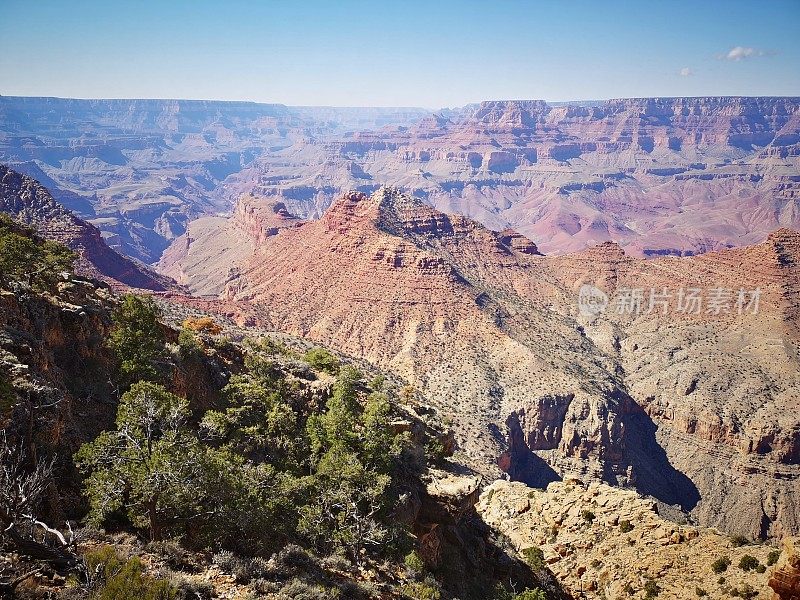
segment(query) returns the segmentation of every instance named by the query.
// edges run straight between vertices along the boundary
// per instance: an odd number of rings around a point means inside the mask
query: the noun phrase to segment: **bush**
[[[732,546],[737,547],[744,546],[750,544],[750,540],[745,537],[741,535],[736,535],[731,537],[731,542]]]
[[[622,533],[627,533],[633,530],[634,528],[630,520],[622,520],[619,525],[619,528]]]
[[[527,589],[520,593],[514,596],[514,600],[548,600],[547,596],[542,590],[538,588],[532,589]]]
[[[222,571],[229,574],[232,574],[239,564],[241,560],[228,550],[222,550],[222,551],[215,553],[212,558],[212,562]]]
[[[193,330],[185,328],[180,330],[178,337],[178,346],[181,357],[185,359],[189,358],[198,357],[203,355],[203,350],[202,346]]]
[[[249,558],[237,556],[231,552],[223,550],[217,553],[213,556],[213,562],[222,571],[233,576],[238,583],[248,583],[254,580],[264,578],[270,575],[271,570],[266,560],[260,557]]]
[[[376,392],[380,392],[384,391],[384,388],[386,384],[386,379],[384,375],[380,374],[374,377],[370,383],[370,389]]]
[[[760,564],[755,568],[756,572],[761,574],[766,572],[766,566],[761,564]]]
[[[222,327],[217,324],[212,317],[206,316],[204,317],[190,317],[184,320],[182,324],[182,327],[198,333],[204,333],[210,335],[216,335],[222,332]]]
[[[332,354],[328,351],[322,348],[313,348],[305,353],[303,358],[311,367],[318,371],[322,371],[334,375],[338,373],[341,365],[339,360]]]
[[[414,574],[422,574],[425,570],[425,564],[423,560],[417,551],[413,551],[404,556],[404,563],[407,569]]]
[[[154,381],[157,377],[156,363],[163,355],[165,339],[163,327],[159,321],[161,312],[151,297],[128,294],[122,297],[122,301],[112,314],[113,325],[107,344],[115,354],[120,363],[120,372],[128,385],[140,380]]]
[[[342,572],[347,572],[353,568],[353,563],[345,556],[341,554],[334,554],[324,557],[320,561],[320,565],[323,569]]]
[[[164,541],[151,542],[146,546],[147,551],[157,555],[161,557],[172,570],[184,570],[186,569],[193,570],[198,566],[194,562],[192,554],[188,552],[177,543],[171,540],[162,540]]]
[[[734,594],[734,591],[731,591],[731,595],[736,595],[746,600],[748,600],[757,596],[758,596],[758,592],[752,588],[753,587],[746,583],[742,585],[742,587],[735,591],[736,593]]]
[[[544,554],[540,547],[533,546],[523,550],[522,553],[526,562],[533,570],[537,571],[541,570],[545,567]]]
[[[754,557],[747,554],[742,556],[739,562],[739,568],[746,572],[756,569],[759,565],[759,561]]]
[[[780,557],[781,551],[776,549],[770,551],[768,555],[767,562],[767,566],[771,566],[775,565],[778,561]]]
[[[209,582],[192,578],[181,577],[177,577],[172,584],[176,591],[175,600],[211,600],[214,596],[214,590],[213,585]]]
[[[593,512],[587,509],[586,509],[582,511],[581,515],[584,521],[588,523],[592,523],[595,520],[596,516]]]
[[[654,598],[660,594],[661,589],[653,579],[647,581],[644,587],[645,595],[645,599],[650,599]]]
[[[134,526],[149,529],[151,541],[160,541],[167,523],[178,523],[197,508],[193,505],[198,501],[198,484],[204,474],[196,442],[187,423],[189,415],[189,401],[169,393],[162,385],[141,381],[134,385],[122,396],[117,410],[116,429],[104,431],[93,441],[83,445],[75,456],[76,466],[86,474],[84,485],[91,506],[90,521],[100,523],[114,512],[124,510]]]
[[[283,577],[290,575],[295,576],[303,573],[310,574],[317,574],[320,570],[320,564],[317,558],[298,545],[294,544],[289,544],[275,554],[272,559],[275,565],[276,574]]]
[[[712,571],[716,574],[719,574],[727,570],[731,562],[730,558],[727,556],[722,556],[714,561],[711,566]]]
[[[707,595],[707,592],[702,588],[698,586],[697,588],[696,586],[695,592],[698,597],[703,597]]]
[[[289,357],[297,355],[282,342],[269,337],[261,337],[257,341],[249,340],[246,343],[254,350],[269,355],[281,355]]]
[[[402,593],[409,598],[416,600],[438,600],[442,597],[437,585],[433,585],[427,581],[425,582],[417,582],[405,584],[400,588]]]
[[[448,454],[444,445],[441,440],[435,437],[430,437],[425,444],[425,455],[427,459],[435,464],[439,464],[447,458]]]
[[[6,379],[6,375],[4,373],[0,373],[0,419],[5,419],[6,415],[11,411],[17,400],[16,393],[12,384]]]
[[[336,597],[335,593],[330,592],[320,585],[315,585],[307,583],[298,579],[294,579],[283,587],[277,597],[282,600],[286,599],[297,600],[332,600]]]
[[[176,596],[176,590],[169,582],[146,576],[141,561],[136,557],[125,560],[119,557],[111,546],[103,546],[97,550],[86,554],[85,559],[89,573],[99,573],[101,583],[94,597],[95,600],[174,600]]]

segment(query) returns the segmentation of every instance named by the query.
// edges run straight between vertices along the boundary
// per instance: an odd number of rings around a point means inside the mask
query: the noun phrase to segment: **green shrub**
[[[759,561],[754,557],[747,554],[742,556],[739,562],[739,568],[746,572],[756,569],[759,565]]]
[[[581,515],[584,521],[588,523],[592,523],[595,519],[596,517],[595,513],[587,509],[586,509],[582,511]]]
[[[739,547],[750,544],[750,540],[749,540],[744,536],[740,535],[732,536],[730,540],[732,545],[735,547]]]
[[[340,361],[330,352],[322,348],[313,348],[306,352],[303,358],[311,367],[318,371],[322,371],[334,375],[338,373],[341,365]]]
[[[425,571],[425,564],[423,560],[417,551],[413,551],[404,556],[404,563],[407,569],[415,573],[421,573]]]
[[[248,340],[247,344],[253,349],[268,355],[276,355],[291,356],[294,354],[292,350],[287,347],[283,342],[269,337],[262,337],[256,341]]]
[[[180,330],[178,337],[178,345],[181,357],[185,359],[202,356],[203,352],[203,348],[198,339],[196,334],[192,329],[184,328]]]
[[[113,548],[109,546],[104,546],[85,555],[86,563],[90,573],[99,573],[101,582],[97,591],[93,596],[93,600],[174,600],[176,596],[176,590],[169,582],[153,578],[144,574],[144,569],[140,560],[136,557],[125,560],[119,557]]]
[[[767,566],[771,566],[775,565],[778,561],[780,557],[781,551],[776,549],[769,551],[767,562]]]
[[[532,589],[527,589],[513,597],[513,600],[548,600],[547,596],[542,590],[538,588]]]
[[[619,528],[622,533],[627,533],[633,530],[633,526],[630,520],[622,520],[619,525]]]
[[[738,594],[737,595],[743,599],[748,600],[757,596],[758,596],[758,592],[752,588],[753,587],[746,583],[742,585],[742,587],[737,590]],[[730,595],[734,595],[732,591]]]
[[[425,457],[435,464],[439,464],[447,458],[448,454],[444,445],[437,437],[432,437],[427,440],[425,447]]]
[[[6,378],[5,374],[0,373],[0,419],[2,419],[11,411],[17,400],[16,393],[11,383]]]
[[[714,561],[711,566],[712,571],[717,574],[719,574],[727,570],[731,562],[730,558],[727,556],[722,556]]]
[[[761,574],[766,572],[766,566],[762,564],[760,564],[755,568],[756,572]]]
[[[660,594],[661,589],[654,580],[651,579],[646,582],[644,587],[645,595],[645,599],[650,599],[654,598]]]
[[[404,584],[400,589],[405,596],[414,600],[440,600],[441,594],[438,588],[427,581],[425,582],[416,582]]]
[[[702,588],[698,586],[698,587],[695,588],[695,592],[698,597],[703,597],[707,595],[707,592]]]
[[[545,566],[544,555],[542,549],[537,546],[534,546],[523,549],[522,553],[527,563],[533,570],[537,571],[542,570]]]
[[[386,379],[384,375],[380,374],[375,376],[370,383],[370,389],[376,392],[380,392],[384,391],[384,388],[386,384]]]
[[[116,429],[102,432],[94,441],[83,445],[75,455],[76,465],[87,475],[84,484],[91,508],[90,521],[100,523],[113,512],[124,509],[134,526],[149,529],[151,541],[161,541],[166,522],[175,522],[185,513],[192,513],[198,500],[196,483],[200,469],[199,451],[187,422],[190,413],[188,401],[172,394],[159,384],[142,381],[132,386],[122,397],[117,410]]]

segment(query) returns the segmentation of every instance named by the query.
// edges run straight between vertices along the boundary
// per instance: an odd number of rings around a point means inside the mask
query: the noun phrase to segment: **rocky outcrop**
[[[239,226],[241,230],[245,232],[253,239],[256,244],[263,243],[267,237],[277,234],[281,229],[301,226],[303,221],[288,211],[286,205],[282,202],[259,198],[249,195],[240,199],[237,203],[233,214],[233,218]]]
[[[518,252],[526,254],[539,255],[540,253],[535,243],[523,235],[512,229],[505,229],[499,233],[499,238],[500,242]]]
[[[552,599],[566,598],[560,584],[547,569],[532,572],[520,557],[497,543],[494,532],[482,520],[476,512],[482,481],[479,475],[432,468],[424,476],[425,487],[417,501],[417,509],[413,517],[412,527],[418,541],[418,552],[428,569],[442,574],[446,586],[457,596],[483,597],[492,580],[508,581],[514,589],[543,588]]]
[[[769,578],[768,585],[774,592],[773,600],[796,600],[800,599],[800,552],[798,552],[798,546],[800,546],[800,539],[796,538],[787,538],[783,543],[783,550],[780,561]]]
[[[544,490],[533,490],[519,483],[498,481],[485,488],[476,509],[485,521],[508,537],[516,550],[521,553],[533,548],[541,551],[544,562],[571,595],[592,599],[624,597],[641,593],[649,582],[655,582],[662,597],[690,600],[702,595],[714,599],[723,599],[750,589],[757,598],[768,598],[767,580],[773,581],[780,568],[773,573],[741,570],[737,565],[743,555],[753,556],[765,567],[772,547],[765,545],[736,546],[726,537],[713,530],[669,521],[658,514],[655,503],[632,492],[597,483],[586,485],[574,479],[550,484]],[[732,564],[721,575],[712,571],[712,563],[726,555]]]
[[[33,179],[0,165],[0,211],[7,213],[17,220],[34,228],[42,237],[62,243],[77,253],[79,258],[78,267],[80,272],[86,275],[103,279],[115,285],[159,291],[163,291],[175,284],[170,279],[158,274],[109,248],[97,228],[74,215],[54,200],[47,190]]]

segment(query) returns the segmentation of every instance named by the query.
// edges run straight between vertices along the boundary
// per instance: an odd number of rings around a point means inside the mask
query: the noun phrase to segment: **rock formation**
[[[796,600],[800,599],[800,554],[798,554],[798,544],[800,541],[796,538],[787,538],[783,544],[783,551],[781,560],[773,572],[769,579],[768,584],[774,591],[774,600]]]
[[[768,580],[778,586],[787,581],[780,567],[773,573],[741,570],[738,565],[744,555],[752,556],[766,568],[772,547],[765,545],[734,545],[731,540],[714,530],[675,523],[659,516],[654,502],[642,498],[635,493],[596,483],[586,485],[574,479],[549,484],[545,490],[533,490],[519,483],[496,481],[483,491],[476,510],[487,523],[505,534],[520,554],[531,548],[541,549],[543,561],[572,596],[593,599],[635,596],[643,591],[648,582],[654,582],[660,591],[659,597],[689,600],[701,596],[713,599],[724,599],[750,590],[756,598],[769,598]],[[712,568],[712,563],[727,556],[731,565],[717,574]]]
[[[256,245],[251,257],[237,257],[238,270],[218,281],[207,281],[204,268],[179,260],[173,265],[201,290],[225,289],[215,307],[241,320],[316,340],[389,369],[409,379],[453,422],[463,461],[493,478],[502,473],[538,487],[568,476],[629,486],[688,512],[701,523],[752,537],[781,536],[799,531],[800,523],[797,398],[800,385],[798,282],[799,232],[786,229],[775,232],[763,244],[691,257],[633,258],[611,242],[576,254],[550,257],[537,254],[534,244],[515,234],[494,232],[465,217],[444,214],[409,196],[385,187],[371,196],[358,192],[346,193],[320,220],[280,230]],[[704,306],[698,314],[677,311],[678,292],[696,288],[709,298],[715,288],[728,293],[725,310]],[[577,309],[581,285],[596,285],[609,301],[606,312],[584,315]],[[228,247],[254,228],[229,225],[209,247]],[[759,290],[758,311],[736,309],[738,291]],[[636,311],[619,309],[624,292],[637,288],[642,296]],[[648,310],[649,294],[666,289],[670,306]],[[194,256],[213,256],[196,240]]]

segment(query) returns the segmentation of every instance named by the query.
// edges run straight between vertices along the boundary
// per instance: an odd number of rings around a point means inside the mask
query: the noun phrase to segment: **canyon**
[[[394,188],[382,188],[370,196],[356,191],[345,194],[320,219],[302,224],[273,200],[250,198],[225,227],[177,239],[160,269],[198,293],[216,297],[208,300],[176,298],[231,316],[242,325],[257,325],[313,340],[374,363],[409,380],[453,426],[463,462],[491,479],[504,475],[536,487],[567,478],[609,482],[658,499],[663,509],[683,512],[698,523],[752,538],[779,537],[799,531],[800,429],[796,408],[800,390],[800,273],[800,232],[780,228],[760,244],[690,257],[634,258],[611,242],[565,256],[543,256],[532,241],[513,231],[495,232],[464,216],[445,214]],[[616,310],[622,293],[635,289],[671,294],[671,306]],[[591,284],[613,300],[605,311],[587,315],[578,304],[581,287]],[[676,312],[678,290],[702,289],[707,303],[698,312]],[[735,305],[740,290],[759,290],[759,310]],[[238,260],[214,268],[221,249],[237,246]],[[727,309],[713,309],[710,290],[727,290]],[[260,228],[252,220],[257,213],[268,217]],[[239,240],[251,239],[247,251]]]
[[[774,573],[742,573],[712,588],[704,578],[719,552],[767,559],[767,546],[734,547],[728,535],[776,543],[800,531],[800,98],[768,97],[644,98],[568,103],[532,100],[488,101],[452,109],[295,107],[272,104],[175,100],[78,100],[0,97],[0,210],[76,252],[78,275],[155,295],[177,330],[186,315],[211,315],[242,340],[255,332],[322,346],[396,379],[422,420],[433,414],[451,430],[446,439],[453,474],[432,476],[431,490],[452,476],[460,503],[509,540],[517,552],[540,545],[549,568],[569,593],[612,598],[660,577],[664,597],[693,597],[695,584],[718,598],[743,585],[797,592],[796,555]],[[622,544],[617,529],[623,516],[637,527]],[[449,533],[431,535],[431,562]],[[636,556],[645,570],[620,575]],[[588,523],[582,513],[590,508],[599,518]]]
[[[535,241],[544,253],[567,253],[607,241],[618,241],[630,256],[684,255],[761,242],[772,230],[799,224],[800,99],[781,97],[642,98],[580,103],[547,103],[543,101],[492,101],[451,109],[286,107],[282,105],[226,102],[146,100],[77,100],[0,97],[0,160],[46,184],[58,201],[98,227],[111,246],[152,265],[195,218],[232,213],[239,197],[250,194],[283,202],[290,212],[304,218],[318,218],[340,194],[353,188],[370,194],[383,185],[396,185],[444,212],[465,214],[494,230],[514,228]]]

